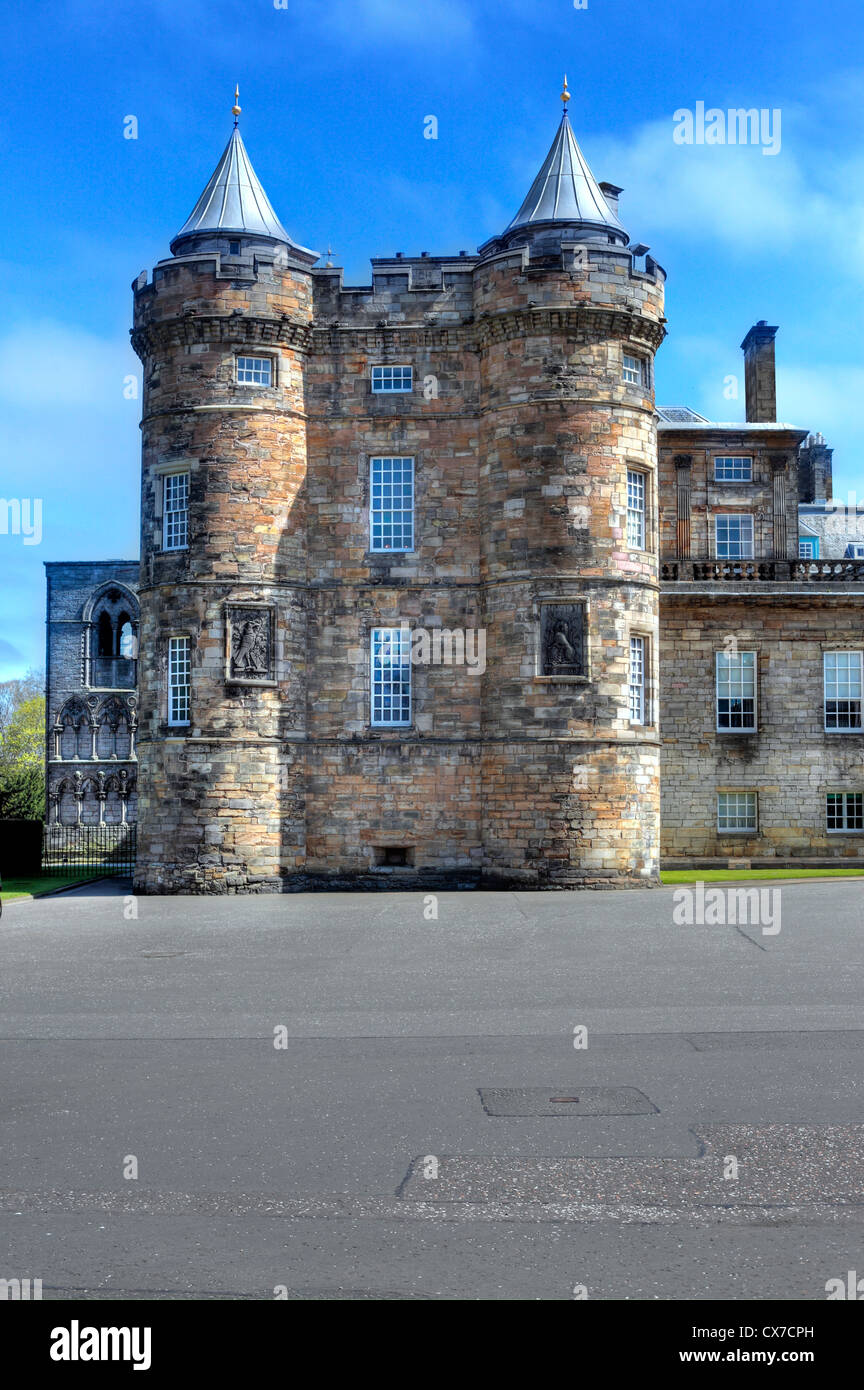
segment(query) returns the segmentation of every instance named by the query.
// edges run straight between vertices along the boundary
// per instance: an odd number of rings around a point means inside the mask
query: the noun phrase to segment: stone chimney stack
[[[777,326],[769,326],[765,320],[761,320],[749,330],[741,345],[745,358],[746,422],[773,422],[777,420],[774,340],[777,330]]]
[[[600,182],[599,187],[611,211],[617,216],[619,211],[619,200],[620,194],[624,191],[621,187],[609,182]]]
[[[799,450],[799,500],[804,503],[813,503],[832,499],[832,465],[833,449],[828,447],[822,434],[810,434]]]

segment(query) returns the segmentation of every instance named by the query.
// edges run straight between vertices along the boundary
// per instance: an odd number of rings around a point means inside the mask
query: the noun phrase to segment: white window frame
[[[239,385],[256,387],[260,389],[270,389],[275,383],[275,362],[272,356],[240,353],[235,358],[235,382]],[[260,367],[252,364],[267,364],[267,380],[258,380],[258,376],[263,376],[263,372]],[[242,376],[240,372],[246,372],[248,376]],[[250,365],[241,367],[241,363]]]
[[[629,639],[628,664],[628,705],[629,721],[631,725],[644,726],[648,721],[647,682],[647,669],[649,646],[648,639],[643,634],[631,633]]]
[[[186,470],[167,473],[162,476],[162,551],[175,551],[188,549],[190,472]],[[171,502],[176,500],[173,495],[180,480],[185,480],[184,506],[170,506]]]
[[[714,456],[714,482],[753,482],[753,456],[724,455],[722,456]],[[729,466],[729,472],[719,471],[724,464]],[[747,465],[746,472],[742,469],[742,465]]]
[[[406,728],[412,724],[411,635],[408,626],[373,628],[370,633],[370,722],[372,727],[389,728]],[[398,700],[400,718],[393,719],[385,714],[387,698]],[[386,673],[396,667],[398,674],[395,680],[386,678]],[[389,644],[390,650],[384,651]]]
[[[172,727],[187,727],[191,721],[191,638],[187,635],[178,634],[169,637],[168,642],[167,677],[167,724]],[[186,679],[177,680],[178,675]]]
[[[627,468],[627,502],[626,535],[627,549],[645,550],[647,515],[648,483],[648,475],[643,469]]]
[[[825,801],[826,827],[826,834],[859,834],[864,833],[864,792],[857,790],[827,790]],[[831,797],[840,798],[842,806],[841,818],[842,824],[833,826],[829,823],[831,818],[829,807]],[[856,825],[849,825],[849,821],[854,818],[862,823]],[[854,797],[853,807],[850,811],[850,802]]]
[[[414,552],[415,546],[415,457],[397,456],[371,456],[369,463],[369,550],[374,553],[403,554]],[[391,539],[398,529],[399,540],[410,540],[410,545],[385,544],[385,532],[389,527]],[[384,503],[389,501],[391,506],[385,507]],[[398,466],[398,482],[395,476]],[[393,502],[400,502],[398,508]],[[375,535],[380,529],[381,535]]]
[[[646,388],[648,383],[648,368],[647,359],[635,353],[622,351],[622,360],[621,379],[624,384]]]
[[[715,554],[716,559],[735,561],[753,559],[755,546],[754,537],[754,519],[752,513],[737,513],[719,512],[714,514],[714,532]],[[742,548],[742,553],[737,555],[721,554],[719,531],[721,522],[742,522],[739,534],[739,543]],[[749,535],[744,535],[748,528],[744,523],[749,523]],[[731,543],[727,535],[726,546]]]
[[[715,656],[715,723],[717,732],[723,734],[756,733],[758,726],[757,706],[758,690],[758,663],[756,650],[746,650],[731,654],[725,651],[716,651]],[[736,701],[752,700],[752,724],[721,724],[720,699],[728,700],[730,705],[727,715],[731,720],[733,715],[732,704]],[[752,674],[752,694],[744,693],[748,684],[744,674],[748,669]],[[741,663],[736,671],[732,663]],[[721,672],[726,678],[721,683]],[[744,714],[743,707],[740,714],[743,720]]]
[[[829,734],[854,734],[863,732],[862,715],[864,708],[864,651],[839,649],[823,652],[823,703],[824,731]],[[828,700],[835,704],[845,703],[851,706],[847,713],[852,720],[857,712],[857,722],[845,724],[829,724]],[[842,692],[848,686],[850,690],[857,682],[858,696]],[[839,658],[857,658],[856,662],[835,662]],[[838,674],[838,665],[847,677],[844,682]],[[833,676],[829,681],[829,664],[833,664]],[[857,681],[854,673],[854,665],[857,665]],[[834,718],[839,717],[839,711],[834,710]],[[857,702],[857,711],[851,708]]]
[[[799,536],[798,547],[798,559],[815,560],[819,558],[819,538],[816,536],[809,537]]]
[[[718,792],[716,805],[717,811],[717,830],[719,835],[753,834],[758,833],[759,819],[758,791],[743,790]],[[752,820],[748,817],[748,821],[746,825],[729,826],[729,798],[735,798],[735,813],[733,817],[736,821],[742,819],[742,814],[739,809],[743,800],[747,807],[752,800],[753,813]],[[723,798],[727,799],[724,825],[724,816],[720,809]]]
[[[413,392],[413,366],[409,364],[376,364],[371,366],[371,389],[374,394],[405,394]]]

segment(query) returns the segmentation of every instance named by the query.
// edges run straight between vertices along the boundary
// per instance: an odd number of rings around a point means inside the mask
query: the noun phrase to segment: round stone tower
[[[653,366],[655,352],[664,337],[664,273],[642,247],[632,247],[617,214],[618,187],[596,182],[568,125],[566,81],[564,116],[551,149],[521,209],[503,234],[482,246],[474,280],[481,367],[480,506],[487,657],[483,703],[483,837],[486,880],[550,888],[630,886],[657,882],[659,846],[659,742],[657,696],[658,572],[656,437]]]
[[[144,892],[215,892],[276,888],[304,862],[303,782],[289,750],[302,738],[305,715],[305,474],[304,363],[312,311],[311,269],[318,255],[295,244],[276,216],[252,167],[238,131],[235,97],[235,127],[216,169],[190,217],[171,244],[172,257],[136,281],[133,344],[143,364],[139,822],[136,890]]]

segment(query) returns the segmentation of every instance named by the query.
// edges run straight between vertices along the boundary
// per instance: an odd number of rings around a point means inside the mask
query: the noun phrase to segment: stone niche
[[[275,610],[272,606],[252,603],[227,606],[225,610],[226,654],[226,682],[235,685],[272,686],[276,684],[275,639]]]
[[[548,678],[583,678],[587,676],[587,669],[585,645],[585,605],[581,602],[545,602],[540,605],[539,675]]]

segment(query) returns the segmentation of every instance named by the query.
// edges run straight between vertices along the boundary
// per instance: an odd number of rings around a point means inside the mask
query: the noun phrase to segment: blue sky
[[[669,337],[657,359],[658,403],[687,403],[714,419],[743,419],[743,398],[724,400],[724,379],[741,371],[740,341],[757,318],[781,325],[777,340],[779,418],[822,432],[835,448],[835,493],[864,495],[862,316],[864,273],[864,19],[859,0],[724,0],[723,5],[669,0],[592,0],[581,10],[569,0],[278,0],[113,0],[32,0],[24,9],[2,0],[4,236],[0,245],[0,496],[43,499],[42,543],[0,533],[0,680],[44,663],[44,560],[136,557],[138,549],[139,402],[124,396],[124,379],[139,368],[128,344],[132,278],[168,253],[168,242],[191,210],[229,135],[233,84],[240,83],[243,139],[278,214],[297,241],[320,250],[332,245],[350,283],[368,283],[371,255],[472,250],[511,220],[547,150],[559,119],[562,72],[570,77],[572,125],[597,178],[623,185],[621,219],[668,270]],[[765,156],[759,147],[676,145],[672,113],[701,101],[709,108],[755,107],[781,110],[781,152]],[[438,140],[423,139],[424,117],[438,118]],[[138,140],[122,138],[127,115],[137,116]]]

